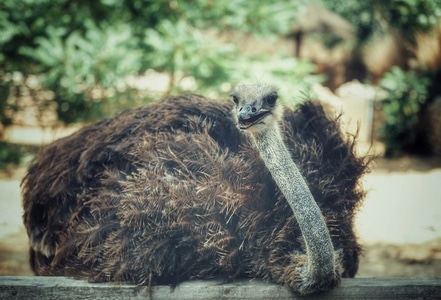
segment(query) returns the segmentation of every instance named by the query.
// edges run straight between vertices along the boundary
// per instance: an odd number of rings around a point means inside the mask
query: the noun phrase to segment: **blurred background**
[[[345,131],[359,134],[359,155],[370,153],[378,157],[362,184],[369,193],[356,221],[357,231],[365,248],[358,277],[403,276],[441,276],[441,93],[441,0],[370,0],[358,1],[336,0],[253,0],[216,1],[210,0],[100,0],[92,1],[70,0],[1,0],[0,8],[0,275],[29,275],[26,234],[21,223],[20,181],[38,149],[57,138],[68,134],[89,123],[113,115],[122,110],[147,104],[178,93],[196,93],[224,101],[234,85],[241,81],[267,81],[278,84],[284,104],[291,108],[308,97],[320,100],[332,116],[343,112],[342,125]]]

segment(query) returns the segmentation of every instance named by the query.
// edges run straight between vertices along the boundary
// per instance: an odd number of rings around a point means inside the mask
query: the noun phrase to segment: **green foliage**
[[[287,33],[296,15],[298,3],[290,1],[245,0],[229,1],[195,0],[129,0],[125,1],[111,0],[83,1],[79,0],[1,0],[0,6],[0,120],[5,126],[10,124],[10,113],[18,109],[18,105],[7,101],[9,94],[20,97],[21,85],[31,76],[40,80],[38,91],[49,91],[50,97],[41,103],[55,102],[59,119],[66,123],[93,120],[113,114],[118,110],[150,101],[148,94],[127,82],[129,78],[139,76],[151,69],[168,74],[171,79],[165,94],[192,91],[203,93],[213,90],[227,92],[231,85],[246,79],[264,79],[279,83],[289,81],[294,83],[282,88],[286,93],[285,99],[290,101],[312,83],[320,80],[320,76],[312,76],[313,68],[312,64],[287,57],[248,57],[240,53],[236,45],[218,42],[213,32],[228,32],[239,31],[269,39]],[[10,163],[19,164],[28,152],[24,147],[0,142],[0,169]],[[18,74],[22,80],[14,82],[12,74]]]
[[[21,72],[25,77],[31,74],[42,74],[44,88],[53,92],[59,118],[66,123],[103,117],[125,107],[137,105],[149,100],[145,93],[129,86],[125,80],[130,76],[142,75],[148,69],[170,73],[171,81],[166,94],[197,89],[199,93],[231,80],[236,61],[244,61],[244,57],[240,55],[235,45],[219,44],[207,33],[211,27],[219,32],[236,30],[268,37],[273,37],[288,32],[296,15],[298,4],[288,0],[277,1],[257,0],[218,1],[206,0],[129,0],[125,1],[109,0],[86,1],[76,0],[2,0],[0,5],[0,86],[7,88],[5,78],[8,73]],[[6,103],[7,93],[1,93],[0,103]],[[194,79],[194,85],[182,84],[188,78]]]
[[[84,28],[86,30],[83,34],[78,31],[74,31],[67,37],[63,39],[63,30],[51,26],[47,27],[47,37],[39,37],[35,38],[36,48],[24,47],[20,48],[20,54],[30,58],[37,63],[40,69],[45,75],[44,86],[55,92],[55,100],[58,105],[58,116],[66,122],[72,122],[78,120],[85,120],[96,117],[101,117],[99,103],[111,100],[106,91],[116,85],[119,78],[123,78],[140,65],[142,53],[134,47],[127,49],[134,44],[130,27],[126,26],[101,30],[92,22],[86,22]]]
[[[350,1],[344,0],[321,0],[324,6],[336,13],[340,15],[354,25],[356,29],[357,38],[360,42],[364,42],[371,36],[374,31],[379,29],[379,25],[376,20],[375,15],[375,8],[379,0]]]
[[[119,79],[139,70],[141,54],[137,39],[133,36],[131,27],[119,21],[112,25],[110,21],[117,20],[116,11],[108,8],[106,1],[91,2],[59,0],[60,1],[40,0],[14,1],[6,0],[0,4],[0,10],[6,14],[0,14],[0,29],[11,28],[6,34],[0,36],[0,68],[8,72],[18,71],[24,74],[44,74],[44,86],[55,93],[54,100],[57,104],[57,109],[60,119],[67,123],[75,121],[101,117],[103,112],[102,105],[113,101],[108,97],[109,89],[113,89]],[[1,94],[0,102],[6,103],[7,94]],[[5,74],[0,74],[0,81],[4,81]],[[120,21],[126,15],[122,12]]]
[[[8,163],[15,164],[19,164],[21,160],[21,153],[17,152],[11,145],[11,144],[3,142],[0,142],[0,169],[3,169]]]
[[[441,0],[394,0],[392,1],[380,1],[381,5],[381,12],[385,20],[393,27],[406,34],[405,37],[413,37],[418,31],[428,31],[438,22],[441,15]]]
[[[357,29],[358,40],[361,42],[368,40],[374,32],[381,32],[385,30],[385,26],[391,27],[402,33],[403,38],[409,38],[411,42],[416,32],[421,31],[427,31],[435,25],[439,20],[441,16],[441,0],[390,0],[386,1],[380,0],[349,1],[345,0],[321,0],[322,3],[331,10],[341,15],[353,24]]]
[[[0,169],[4,169],[8,165],[12,164],[13,165],[18,165],[26,162],[30,160],[37,151],[37,147],[30,146],[20,145],[4,142],[0,142]]]
[[[428,95],[428,85],[431,83],[429,78],[420,74],[415,71],[410,71],[406,72],[395,66],[391,71],[385,74],[379,85],[387,92],[387,96],[381,103],[386,120],[381,129],[380,134],[386,145],[386,156],[392,156],[399,153],[404,149],[414,144],[417,134],[418,114]]]
[[[267,36],[284,34],[288,33],[295,19],[299,5],[307,3],[306,0],[295,1],[283,0],[276,1],[272,0],[255,0],[251,1],[245,0],[226,1],[196,0],[191,1],[185,0],[175,1],[174,7],[179,11],[181,19],[187,20],[194,27],[203,29],[207,26],[215,27],[221,31],[226,30],[233,30]]]
[[[145,55],[145,59],[149,61],[150,66],[158,70],[167,72],[173,75],[169,89],[170,93],[185,91],[186,87],[182,83],[190,74],[195,80],[195,84],[198,88],[198,93],[207,91],[214,86],[219,87],[225,83],[233,84],[243,80],[263,80],[270,81],[287,86],[283,90],[289,99],[299,95],[301,90],[307,90],[311,84],[324,80],[321,76],[311,75],[314,71],[313,64],[290,57],[276,56],[268,57],[263,55],[246,57],[241,55],[235,46],[231,44],[221,44],[209,39],[203,32],[192,27],[183,20],[173,23],[168,20],[164,20],[154,29],[147,29],[145,42],[151,50]]]
[[[150,50],[146,53],[145,58],[151,68],[172,74],[168,93],[175,92],[179,92],[186,88],[179,83],[187,76],[193,76],[199,90],[218,85],[229,79],[228,67],[231,63],[238,56],[237,49],[232,45],[226,45],[217,43],[204,35],[202,31],[195,28],[183,20],[178,20],[175,24],[168,20],[164,20],[154,29],[147,29],[144,42]]]
[[[323,4],[331,10],[341,15],[353,24],[357,30],[357,47],[361,46],[375,35],[392,34],[402,39],[405,49],[411,57],[415,46],[417,32],[430,32],[441,20],[441,0],[391,0],[387,1],[379,0],[352,1],[340,0],[320,0]],[[434,77],[417,70],[404,71],[396,67],[383,76],[380,85],[389,94],[382,103],[382,108],[386,119],[380,131],[380,136],[386,142],[386,155],[395,155],[407,148],[414,146],[417,138],[417,127],[419,120],[419,115],[423,104],[429,96],[429,89],[434,86],[439,86]]]

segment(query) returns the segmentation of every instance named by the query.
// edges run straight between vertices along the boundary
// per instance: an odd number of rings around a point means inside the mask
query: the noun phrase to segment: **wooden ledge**
[[[246,280],[229,283],[223,283],[219,281],[189,281],[181,284],[173,290],[168,286],[155,286],[151,288],[140,286],[103,283],[93,283],[61,277],[40,277],[0,276],[0,299],[77,299],[81,300],[90,299],[211,299],[294,299],[305,298],[293,294],[284,287],[264,282],[260,280]],[[340,286],[327,293],[306,297],[308,299],[441,299],[441,278],[359,278],[355,279],[343,279]]]

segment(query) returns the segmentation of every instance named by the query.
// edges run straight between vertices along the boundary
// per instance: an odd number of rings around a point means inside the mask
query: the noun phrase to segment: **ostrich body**
[[[261,124],[231,112],[238,108],[230,102],[216,102],[197,95],[171,97],[157,103],[123,112],[116,116],[85,127],[72,135],[56,141],[42,150],[30,167],[22,183],[23,192],[24,222],[30,241],[30,262],[36,275],[70,276],[95,281],[121,281],[144,285],[167,284],[175,285],[185,280],[222,278],[226,279],[261,278],[285,285],[294,291],[304,294],[325,290],[338,283],[339,275],[352,278],[357,271],[360,248],[353,230],[354,214],[364,195],[358,184],[367,167],[367,160],[354,155],[354,139],[344,139],[339,129],[338,120],[328,120],[320,106],[308,101],[294,111],[286,110],[282,121],[281,107],[274,102],[273,108],[266,107],[264,122],[272,120],[276,132],[268,130],[266,138],[260,140]],[[295,181],[288,181],[276,175],[280,170],[267,162],[281,158],[261,154],[267,149],[285,149],[285,159],[278,166],[294,166]],[[248,101],[250,94],[240,94],[240,88],[235,90],[233,99]],[[291,203],[292,194],[306,195],[310,191],[311,195]],[[270,100],[265,93],[258,93],[261,100]],[[339,259],[334,260],[334,249],[341,252]],[[310,234],[308,229],[319,228],[319,232]],[[285,144],[278,138],[282,133]],[[311,201],[317,205],[311,210]],[[272,134],[274,143],[268,139]]]

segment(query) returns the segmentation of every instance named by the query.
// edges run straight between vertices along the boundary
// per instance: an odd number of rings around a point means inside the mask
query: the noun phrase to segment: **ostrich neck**
[[[308,259],[307,272],[308,277],[316,278],[325,274],[329,274],[334,272],[334,251],[329,232],[321,212],[296,164],[292,160],[291,156],[284,143],[278,125],[259,134],[252,135],[256,146],[266,166],[270,172],[274,180],[288,202],[296,218],[305,241]]]

